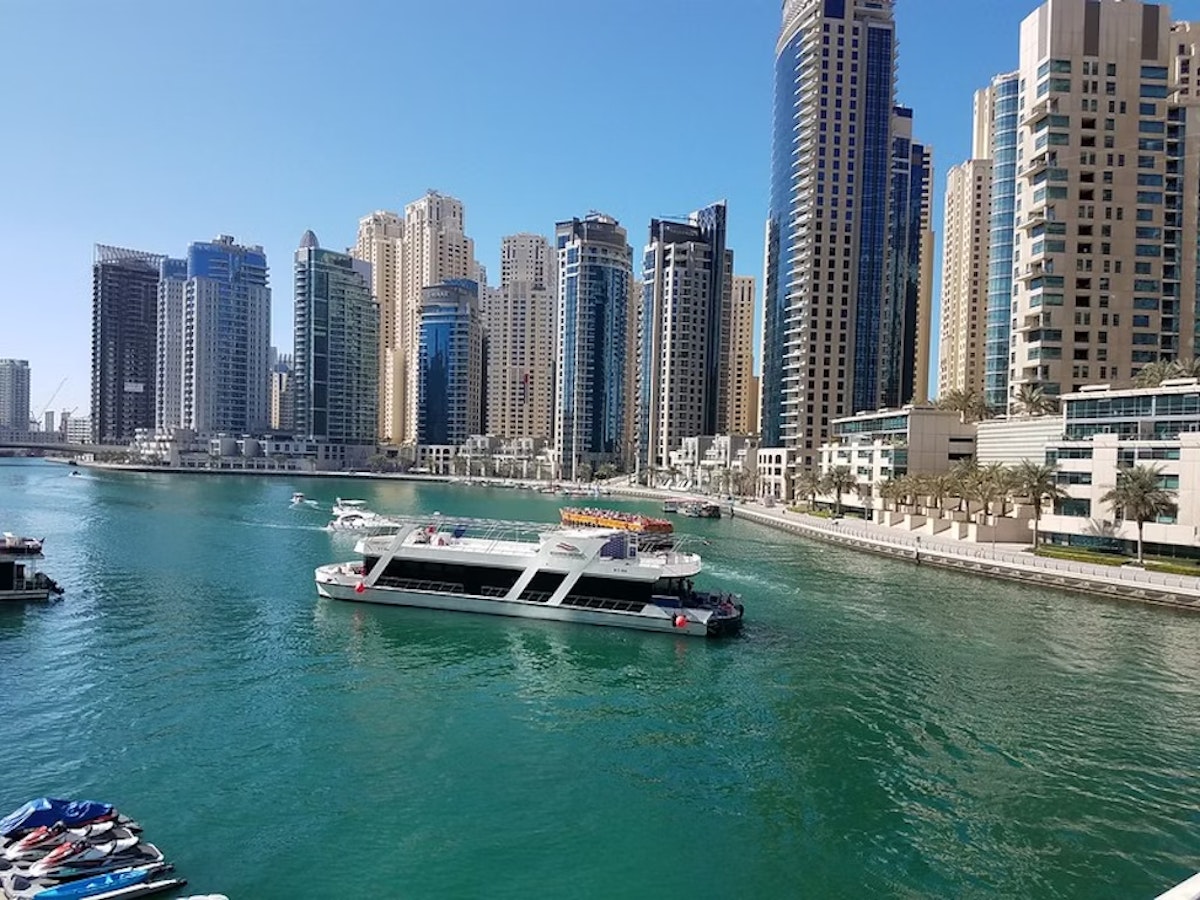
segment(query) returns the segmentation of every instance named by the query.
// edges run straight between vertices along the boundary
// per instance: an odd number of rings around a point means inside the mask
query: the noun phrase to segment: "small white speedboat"
[[[291,504],[293,507],[302,506],[310,506],[314,507],[318,505],[316,500],[308,498],[301,492],[297,492],[292,495]]]

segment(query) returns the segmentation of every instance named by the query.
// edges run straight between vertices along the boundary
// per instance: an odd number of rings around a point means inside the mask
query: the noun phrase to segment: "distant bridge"
[[[55,454],[75,455],[101,453],[124,453],[129,452],[129,445],[80,444],[76,443],[41,441],[27,437],[18,439],[0,437],[0,450],[37,450]]]

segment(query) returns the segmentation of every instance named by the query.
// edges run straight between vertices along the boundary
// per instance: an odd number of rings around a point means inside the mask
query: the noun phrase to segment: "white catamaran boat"
[[[394,535],[363,537],[355,547],[362,560],[319,567],[314,571],[319,595],[335,599],[614,626],[704,636],[734,633],[741,627],[743,608],[735,594],[695,590],[692,580],[701,570],[700,556],[675,549],[639,550],[637,535],[616,528],[558,528],[552,525],[435,518],[401,520]]]

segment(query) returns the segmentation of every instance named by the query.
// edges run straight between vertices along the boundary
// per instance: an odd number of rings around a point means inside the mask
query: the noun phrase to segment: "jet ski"
[[[69,866],[75,868],[94,862],[99,862],[118,855],[135,847],[141,839],[134,835],[93,844],[85,840],[71,841],[60,845],[30,867],[29,871],[32,876],[42,876],[51,875],[61,868]]]
[[[116,818],[108,818],[75,828],[69,828],[61,821],[49,826],[40,826],[5,848],[4,855],[7,859],[34,858],[47,852],[47,845],[76,840],[90,839],[94,837],[111,831],[117,823]]]
[[[33,900],[80,900],[134,885],[146,883],[158,876],[172,870],[173,866],[169,864],[151,864],[68,882],[42,890],[32,895]]]

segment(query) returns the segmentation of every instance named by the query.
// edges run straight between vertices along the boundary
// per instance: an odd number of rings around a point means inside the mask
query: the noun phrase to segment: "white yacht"
[[[700,556],[674,548],[639,551],[638,535],[618,529],[556,527],[551,525],[434,518],[401,520],[394,535],[363,537],[355,547],[362,560],[321,566],[315,572],[317,591],[322,596],[335,599],[614,626],[701,636],[731,634],[740,628],[744,609],[735,594],[695,590],[692,579],[702,570]]]
[[[394,532],[400,524],[399,520],[378,514],[367,507],[366,501],[355,499],[345,499],[338,497],[332,507],[333,518],[326,527],[327,532],[348,532],[364,534],[386,534]]]

